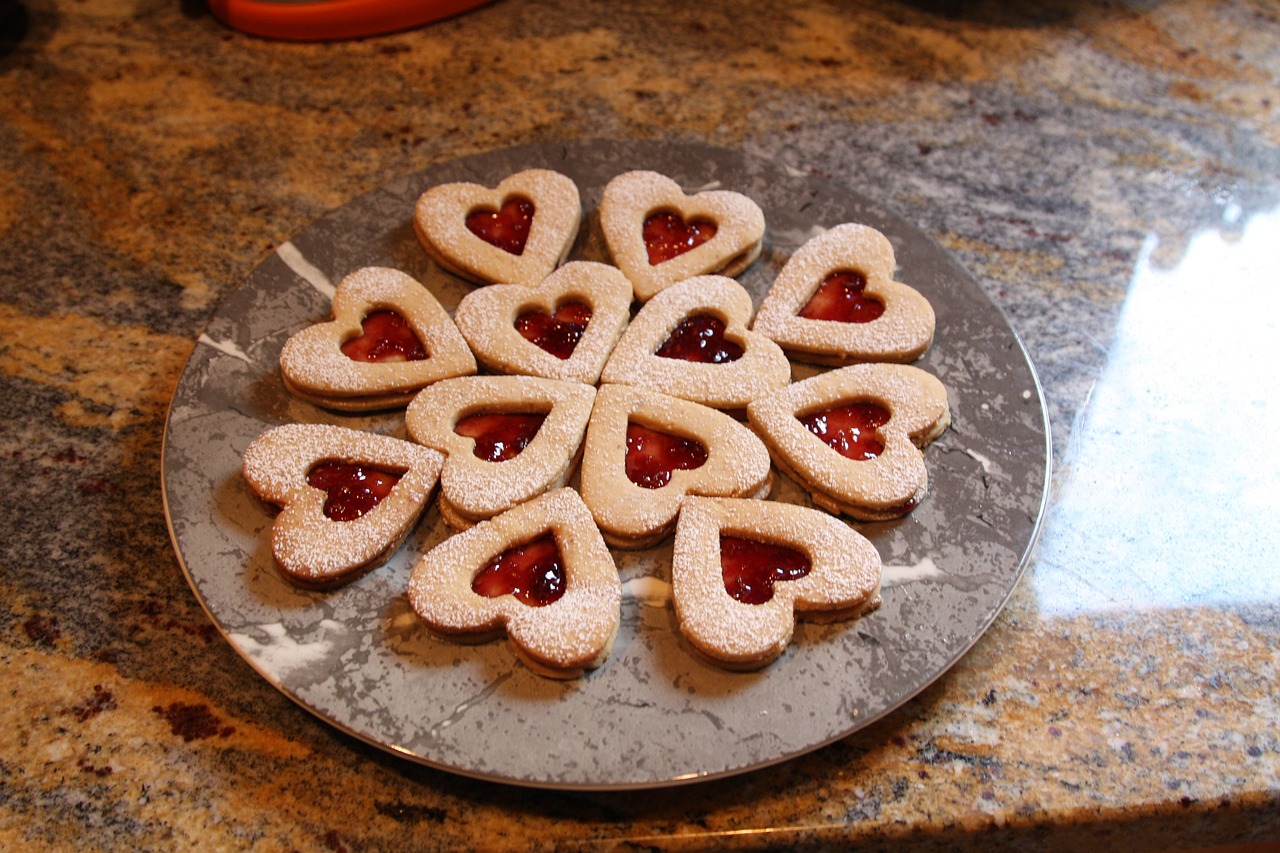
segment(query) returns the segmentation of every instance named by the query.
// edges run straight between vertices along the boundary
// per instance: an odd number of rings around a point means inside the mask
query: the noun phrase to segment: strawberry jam
[[[458,420],[454,427],[455,433],[476,440],[473,452],[476,457],[491,462],[502,462],[518,456],[535,437],[546,417],[540,413],[511,414],[507,413],[479,413],[466,416]]]
[[[403,316],[394,310],[383,309],[371,312],[362,319],[362,333],[344,342],[340,348],[347,357],[359,362],[400,362],[422,360],[428,357],[425,347]]]
[[[861,461],[874,459],[884,451],[884,444],[877,429],[890,420],[890,412],[881,405],[867,402],[858,402],[811,414],[800,418],[805,427],[842,455],[851,459]]]
[[[794,548],[742,538],[722,535],[720,539],[721,567],[726,592],[735,599],[747,604],[764,604],[773,598],[775,582],[800,579],[810,572],[811,562],[804,553]]]
[[[592,315],[592,308],[583,302],[572,301],[557,305],[554,315],[538,310],[525,311],[516,317],[515,328],[523,337],[559,359],[566,360],[570,358],[587,327]]]
[[[699,363],[719,364],[735,361],[743,355],[743,347],[725,338],[725,322],[712,314],[694,314],[682,321],[658,349],[655,354],[660,357]]]
[[[520,602],[530,606],[545,606],[557,601],[565,592],[566,576],[561,555],[553,534],[547,533],[534,541],[506,551],[493,558],[474,576],[471,587],[474,592],[489,599],[508,594],[514,595]]]
[[[650,489],[660,488],[669,483],[673,470],[691,470],[701,467],[706,461],[708,456],[706,446],[696,440],[658,431],[630,422],[627,428],[625,467],[628,478],[639,487]]]
[[[829,320],[848,323],[864,323],[873,321],[884,313],[884,304],[864,293],[867,281],[862,273],[854,271],[836,271],[827,276],[814,294],[797,315],[803,318]]]
[[[687,223],[676,211],[664,210],[651,213],[644,221],[642,231],[650,265],[655,266],[689,251],[714,237],[717,227],[713,221],[706,219],[695,219]]]
[[[500,210],[479,207],[468,214],[465,221],[466,227],[479,238],[492,245],[513,255],[521,255],[526,245],[535,208],[532,202],[522,197],[515,197],[505,200]]]
[[[356,463],[328,461],[318,463],[308,471],[307,480],[308,485],[324,490],[327,495],[323,510],[326,517],[336,521],[349,521],[357,519],[374,509],[391,491],[401,478],[403,473]]]

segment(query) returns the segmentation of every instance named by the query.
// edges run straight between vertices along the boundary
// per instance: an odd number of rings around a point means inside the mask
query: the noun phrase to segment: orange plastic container
[[[302,0],[207,0],[210,11],[228,26],[251,34],[268,38],[299,41],[321,41],[359,38],[403,30],[462,13],[493,0]]]

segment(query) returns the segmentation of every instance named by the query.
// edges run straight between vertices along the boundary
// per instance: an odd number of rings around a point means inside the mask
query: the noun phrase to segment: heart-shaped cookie
[[[618,342],[601,375],[604,382],[642,386],[734,413],[741,413],[752,400],[791,381],[790,363],[779,346],[765,336],[748,330],[752,309],[750,294],[735,280],[721,276],[695,276],[663,290],[641,308]]]
[[[460,642],[482,642],[506,632],[514,651],[535,673],[552,678],[573,678],[601,665],[609,654],[620,620],[621,586],[616,565],[580,496],[568,487],[547,493],[449,538],[423,556],[411,572],[408,596],[413,609],[434,634]]]
[[[759,669],[776,659],[790,642],[796,619],[827,622],[853,618],[875,609],[880,603],[881,558],[872,543],[840,520],[821,511],[787,503],[690,496],[684,500],[676,530],[672,561],[672,596],[681,633],[697,651],[725,668],[740,670]]]
[[[864,225],[848,223],[837,226],[806,242],[787,262],[763,301],[752,327],[780,344],[792,358],[812,363],[842,365],[858,362],[911,362],[924,353],[932,343],[936,321],[929,301],[913,288],[893,280],[895,261],[892,245],[881,232]]]
[[[445,310],[425,287],[408,275],[395,269],[371,267],[352,272],[338,284],[332,302],[332,320],[303,328],[287,340],[280,354],[281,375],[287,389],[297,396],[322,407],[345,411],[368,411],[406,405],[418,390],[440,379],[476,373],[477,365],[470,349]]]
[[[881,521],[903,516],[917,506],[927,491],[927,472],[920,448],[937,438],[951,423],[946,391],[939,379],[914,366],[879,363],[852,365],[814,376],[758,399],[747,408],[750,422],[766,443],[777,466],[810,491],[815,504],[835,513],[844,513],[860,520]]]
[[[576,465],[596,391],[585,384],[525,376],[473,376],[442,381],[426,389],[411,402],[406,412],[406,426],[411,439],[447,455],[440,477],[441,493],[439,504],[442,517],[455,529],[462,529],[565,484]]]
[[[290,580],[307,587],[332,587],[386,561],[417,522],[435,486],[444,458],[439,452],[400,439],[330,425],[286,424],[264,432],[249,445],[243,456],[243,476],[253,492],[262,499],[281,508],[272,527],[272,551],[281,570]]]
[[[493,371],[596,384],[605,363],[629,319],[632,294],[629,282],[616,267],[589,261],[572,261],[559,268],[536,286],[501,284],[480,288],[464,296],[455,312],[455,322],[480,362]]]
[[[752,431],[728,415],[705,406],[643,388],[620,385],[600,386],[585,439],[581,470],[581,493],[607,542],[621,548],[646,548],[672,532],[682,499],[686,494],[762,498],[768,495],[773,480],[767,450]]]
[[[528,169],[505,178],[495,189],[464,182],[436,185],[421,195],[415,205],[414,229],[424,249],[443,269],[479,284],[504,283],[535,284],[543,279],[568,257],[581,223],[581,202],[576,184],[565,175],[546,169]]]
[[[600,220],[606,243],[615,263],[632,283],[636,299],[645,302],[664,289],[684,279],[709,273],[734,277],[746,269],[760,254],[765,225],[763,213],[756,203],[741,193],[714,189],[687,196],[677,183],[664,175],[649,171],[632,171],[618,175],[606,185],[600,205]]]

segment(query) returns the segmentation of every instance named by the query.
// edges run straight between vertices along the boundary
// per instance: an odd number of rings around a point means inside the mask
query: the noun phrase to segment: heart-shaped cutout
[[[522,337],[559,359],[566,360],[570,358],[590,323],[592,312],[590,305],[579,300],[556,304],[554,311],[550,313],[536,308],[525,310],[516,317],[514,327]]]
[[[631,285],[618,269],[598,262],[572,261],[561,267],[536,285],[494,285],[475,290],[462,299],[455,313],[457,326],[482,364],[496,372],[522,374],[594,385],[630,317]]]
[[[818,510],[780,502],[690,496],[685,500],[677,527],[672,560],[672,596],[681,633],[699,653],[723,667],[736,670],[759,669],[776,659],[792,640],[796,619],[824,622],[853,618],[878,608],[882,566],[878,552],[866,538],[836,518]]]
[[[648,489],[661,488],[669,483],[673,472],[679,470],[696,470],[706,463],[708,452],[706,446],[696,439],[678,435],[647,427],[634,422],[628,422],[626,434],[625,471],[628,479],[637,486]]]
[[[742,346],[726,338],[726,323],[716,315],[701,313],[688,316],[676,326],[654,354],[659,357],[705,364],[720,364],[738,360],[743,354]]]
[[[927,472],[920,448],[934,440],[951,423],[946,390],[939,380],[917,367],[885,363],[852,365],[805,379],[759,399],[748,407],[748,420],[765,441],[777,466],[810,491],[814,502],[825,509],[868,521],[881,521],[901,517],[916,507],[927,492]]]
[[[596,392],[593,386],[526,376],[473,376],[438,383],[420,393],[407,408],[405,422],[411,439],[447,455],[440,477],[441,493],[438,504],[443,518],[451,526],[460,530],[565,484],[575,468]],[[504,425],[523,425],[510,435],[502,431]]]
[[[682,499],[689,494],[760,498],[767,496],[773,482],[767,449],[751,430],[728,415],[702,405],[638,387],[605,384],[599,389],[584,444],[580,491],[608,544],[623,548],[647,548],[672,532]],[[644,439],[663,449],[658,453],[640,452],[632,438],[644,429]]]
[[[868,402],[855,402],[801,416],[800,421],[807,429],[842,456],[857,461],[871,460],[883,453],[885,442],[878,429],[890,421],[891,414],[884,406]]]
[[[789,383],[792,369],[783,351],[768,338],[748,330],[752,308],[751,297],[737,281],[721,276],[698,276],[667,288],[644,305],[623,333],[601,375],[603,382],[638,385],[732,412],[741,413],[753,399]]]
[[[565,488],[549,492],[446,539],[421,557],[412,570],[408,588],[410,604],[432,633],[459,642],[481,642],[506,633],[514,651],[535,673],[552,678],[572,678],[603,664],[610,651],[620,621],[621,585],[616,565],[578,492]]]
[[[524,450],[537,434],[547,416],[541,413],[512,413],[482,412],[461,417],[454,426],[454,433],[474,440],[473,455],[484,461],[499,462],[515,458]]]
[[[417,391],[437,380],[476,373],[476,360],[451,318],[430,292],[412,277],[393,269],[371,267],[357,270],[340,281],[332,301],[332,320],[303,328],[287,340],[280,354],[281,375],[286,388],[296,396],[320,406],[345,411],[368,411],[406,405]]]
[[[911,362],[924,353],[932,343],[937,320],[928,300],[912,287],[893,280],[896,263],[892,246],[885,236],[869,226],[847,223],[830,229],[806,242],[791,256],[763,300],[752,328],[774,340],[795,360],[839,366],[859,362]]]
[[[563,596],[567,579],[562,556],[553,534],[548,533],[528,543],[511,548],[492,558],[472,579],[471,589],[485,598],[495,598],[505,595],[512,595],[523,604],[534,607],[548,606]]]
[[[308,485],[323,490],[327,495],[322,509],[325,517],[338,521],[351,521],[361,517],[371,511],[388,495],[403,476],[403,472],[364,463],[325,461],[312,467],[307,473],[306,480]]]
[[[709,190],[687,196],[676,182],[656,172],[634,171],[615,176],[606,186],[599,206],[601,227],[613,260],[632,283],[636,299],[645,301],[679,281],[700,275],[717,274],[733,277],[741,273],[758,258],[765,229],[764,216],[758,205],[746,196],[733,191]]]
[[[649,214],[642,224],[642,234],[650,266],[654,266],[680,256],[715,237],[717,227],[714,221],[706,218],[696,218],[688,222],[676,211],[662,210]]]
[[[386,561],[417,522],[438,479],[444,457],[438,452],[400,439],[331,425],[309,424],[286,424],[264,432],[250,444],[243,455],[243,476],[258,498],[281,508],[272,526],[272,552],[283,574],[293,582],[306,587],[326,587],[341,583]]]
[[[866,293],[867,279],[862,273],[852,270],[840,270],[826,276],[813,295],[797,313],[800,318],[848,323],[870,323],[884,314],[884,304]]]
[[[536,208],[530,200],[518,196],[504,200],[500,208],[496,209],[483,207],[472,210],[465,218],[465,225],[469,231],[487,243],[515,256],[523,255]]]
[[[806,554],[796,548],[739,536],[729,536],[721,534],[720,541],[721,571],[725,590],[733,599],[749,604],[764,604],[773,598],[774,588],[777,583],[797,580],[808,575],[812,566]]]
[[[479,284],[539,282],[565,261],[575,241],[581,221],[581,202],[576,185],[568,176],[546,169],[530,169],[510,175],[495,188],[464,182],[443,184],[430,188],[419,197],[414,212],[414,230],[427,254],[447,271]]]
[[[343,342],[340,347],[343,354],[355,361],[371,363],[417,361],[427,359],[427,351],[422,341],[415,333],[402,314],[392,309],[380,309],[365,315],[361,322],[361,333]]]

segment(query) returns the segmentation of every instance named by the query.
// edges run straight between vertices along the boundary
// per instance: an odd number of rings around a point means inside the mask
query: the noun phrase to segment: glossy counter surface
[[[795,4],[785,9],[503,2],[412,32],[344,44],[283,44],[250,38],[172,4],[29,2],[30,31],[0,63],[0,374],[5,400],[0,452],[13,503],[4,520],[0,659],[7,691],[0,742],[0,848],[342,850],[564,847],[753,848],[861,844],[870,849],[1162,850],[1280,840],[1280,701],[1272,695],[1280,654],[1280,527],[1274,494],[1280,459],[1266,432],[1280,404],[1280,136],[1280,16],[1270,3],[1036,4],[1015,13],[987,3]],[[218,302],[281,243],[352,197],[440,161],[515,144],[583,137],[662,138],[718,145],[848,185],[925,230],[973,274],[1023,338],[1043,385],[1052,427],[1054,484],[1035,555],[1005,610],[966,658],[903,708],[849,738],[771,769],[675,789],[625,793],[525,791],[411,765],[339,733],[277,693],[224,643],[188,587],[170,544],[159,492],[161,441],[169,395]]]

